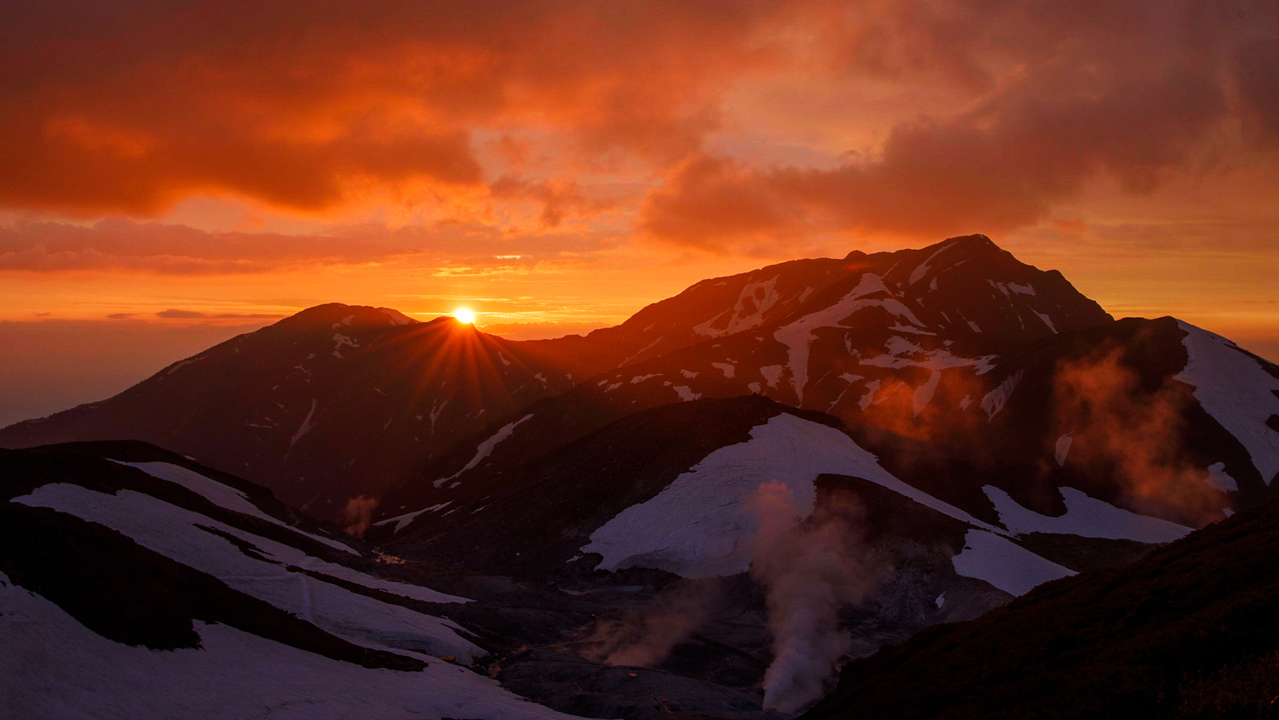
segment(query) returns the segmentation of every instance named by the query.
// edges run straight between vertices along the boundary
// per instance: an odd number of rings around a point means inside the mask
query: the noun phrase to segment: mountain
[[[431,489],[434,505],[377,520],[366,537],[400,556],[450,559],[462,568],[553,583],[645,570],[679,576],[686,583],[750,589],[768,594],[762,614],[775,639],[760,655],[780,664],[776,624],[785,624],[787,604],[758,588],[793,587],[814,598],[840,597],[847,603],[827,606],[828,621],[813,628],[841,651],[824,657],[803,637],[801,654],[816,658],[805,671],[807,690],[773,689],[765,676],[765,706],[793,711],[816,699],[841,652],[864,655],[936,623],[968,619],[1026,593],[1039,584],[1087,570],[1127,562],[1191,532],[1193,528],[1128,510],[1068,486],[1055,491],[1061,512],[1035,512],[989,478],[973,495],[951,493],[954,502],[924,491],[862,447],[838,418],[779,404],[760,395],[659,406],[633,414],[527,463]],[[693,633],[707,618],[695,605],[670,626]],[[803,570],[778,581],[768,569],[781,551],[786,566]],[[958,477],[979,477],[975,469],[954,458],[946,468]]]
[[[571,346],[578,356],[579,378],[653,359],[708,340],[748,333],[773,335],[778,328],[790,328],[770,341],[768,354],[785,356],[777,375],[801,395],[807,386],[804,358],[826,352],[828,343],[809,336],[814,330],[840,327],[839,322],[864,309],[850,328],[864,332],[903,328],[902,332],[923,337],[941,331],[949,338],[975,340],[974,345],[992,351],[1052,333],[1103,323],[1111,319],[1096,303],[1081,295],[1056,271],[1045,272],[1021,263],[981,234],[954,238],[921,249],[867,254],[856,250],[842,259],[807,259],[781,263],[742,274],[701,281],[674,297],[647,306],[619,326],[595,331],[584,337],[539,342],[548,346]],[[773,372],[751,378],[768,385]],[[837,349],[844,341],[841,335],[830,349]]]
[[[322,305],[184,360],[113,398],[0,430],[1,455],[14,543],[3,545],[9,598],[44,597],[82,625],[63,624],[51,607],[20,606],[73,645],[151,637],[136,618],[172,607],[154,647],[215,647],[206,630],[223,626],[340,663],[386,663],[415,674],[441,653],[471,668],[496,709],[514,692],[553,711],[600,717],[687,716],[769,720],[803,709],[834,687],[836,667],[939,624],[971,620],[1061,579],[1130,563],[1201,528],[1269,506],[1279,471],[1279,368],[1211,333],[1172,318],[1115,320],[1059,275],[1023,264],[980,235],[913,250],[791,262],[696,284],[613,328],[552,340],[512,343],[446,317],[419,324],[389,309]],[[346,596],[329,615],[275,587],[313,588],[312,579],[388,604],[345,616]],[[140,554],[107,530],[182,567]],[[319,519],[336,522],[355,537],[341,539]],[[280,619],[259,600],[316,629]]]
[[[405,471],[481,428],[494,416],[502,416],[571,387],[571,380],[558,370],[558,363],[518,343],[507,342],[447,317],[420,324],[393,310],[332,304],[312,308],[258,331],[237,337],[169,367],[115,397],[0,430],[0,445],[16,448],[79,440],[142,440],[191,456],[270,488],[280,499],[317,517],[338,519],[352,497],[379,494]]]
[[[148,446],[135,443],[67,446],[0,453],[0,670],[0,694],[11,717],[119,717],[152,718],[240,717],[301,707],[308,717],[399,716],[511,718],[558,718],[566,716],[525,701],[465,667],[488,653],[475,644],[475,635],[444,616],[470,600],[391,577],[367,549],[299,516],[262,489]]]
[[[1039,544],[1047,555],[1025,580],[989,584],[1014,596],[1033,585],[1035,571],[1066,563],[1052,572],[1069,573],[1111,556],[1144,551],[1131,546],[1164,543],[1189,533],[1190,527],[1132,513],[1068,488],[1064,494],[1065,513],[1051,516],[1030,511],[993,484],[954,505],[901,479],[856,442],[838,418],[796,409],[757,395],[655,407],[629,416],[538,459],[431,492],[432,506],[375,521],[367,537],[407,556],[453,558],[473,569],[531,577],[552,576],[574,566],[612,570],[644,566],[694,578],[745,573],[751,565],[751,541],[757,530],[752,505],[759,487],[780,481],[793,493],[802,515],[808,515],[832,493],[854,496],[866,513],[860,524],[913,543],[929,543],[944,535],[944,559],[961,554],[969,530],[1022,544],[1024,534],[1053,535],[1057,542]],[[910,524],[897,526],[887,518],[911,514]]]
[[[369,509],[379,521],[451,501],[451,491],[530,463],[642,410],[694,400],[762,395],[785,405],[832,415],[902,480],[957,506],[988,507],[987,484],[1008,493],[1023,506],[1053,517],[1066,510],[1057,488],[1074,486],[1101,500],[1183,525],[1196,526],[1270,496],[1270,481],[1279,471],[1277,369],[1224,340],[1174,319],[1116,321],[1056,273],[1025,265],[983,236],[965,236],[920,249],[783,263],[734,276],[703,281],[672,298],[648,306],[618,327],[548,341],[508,342],[445,318],[418,324],[388,309],[320,306],[181,362],[114,398],[0,430],[0,444],[11,447],[90,439],[144,439],[247,477],[310,514],[362,527]]]
[[[1064,718],[1272,718],[1279,682],[1276,661],[1279,636],[1275,599],[1279,594],[1279,506],[1270,501],[1156,551],[1132,565],[1100,570],[1046,584],[1008,605],[972,621],[935,627],[898,646],[889,647],[844,668],[837,690],[803,716],[807,720],[834,718]]]
[[[693,633],[673,637],[659,658],[622,664],[598,654],[605,622],[641,616],[697,587],[662,573],[635,570],[529,582],[437,567],[428,558],[393,557],[291,509],[261,487],[141,442],[99,442],[0,452],[0,691],[7,717],[92,717],[167,718],[246,717],[264,713],[284,717],[562,718],[577,716],[651,718],[681,712],[687,717],[779,720],[760,710],[767,645],[762,596],[741,580],[714,597],[713,615]]]

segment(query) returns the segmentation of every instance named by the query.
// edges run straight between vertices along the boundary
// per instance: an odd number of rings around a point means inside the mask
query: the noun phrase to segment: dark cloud
[[[113,210],[151,214],[194,192],[228,193],[291,208],[318,210],[341,204],[369,187],[418,179],[446,186],[479,186],[483,177],[470,139],[473,129],[525,123],[568,133],[594,154],[620,148],[643,157],[676,157],[698,146],[702,135],[721,121],[713,101],[727,76],[750,64],[754,39],[784,7],[762,2],[561,3],[526,0],[504,3],[383,1],[366,3],[294,1],[265,5],[234,1],[185,6],[147,1],[110,9],[93,2],[53,0],[45,4],[9,3],[0,8],[0,154],[7,164],[0,181],[0,204],[95,214]]]
[[[1198,176],[1224,168],[1255,147],[1256,139],[1236,132],[1241,119],[1253,119],[1261,137],[1279,136],[1279,110],[1274,89],[1279,78],[1279,13],[1244,3],[1217,5],[1185,2],[1154,4],[1037,4],[967,3],[959,9],[926,3],[893,4],[894,10],[864,18],[863,32],[848,46],[846,62],[857,71],[903,80],[935,74],[970,86],[975,101],[945,116],[919,118],[894,124],[880,149],[833,169],[743,165],[732,158],[695,155],[676,168],[641,208],[641,226],[651,235],[683,244],[716,250],[825,232],[933,237],[972,232],[1000,232],[1040,222],[1059,202],[1075,197],[1093,178],[1110,177],[1128,192],[1147,194],[1172,177]]]

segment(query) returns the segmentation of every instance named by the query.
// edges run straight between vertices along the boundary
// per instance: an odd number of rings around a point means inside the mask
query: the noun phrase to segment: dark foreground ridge
[[[915,718],[1246,718],[1275,717],[1275,698],[1279,691],[1279,527],[1279,503],[1271,502],[1199,531],[1128,566],[1103,569],[1043,585],[1022,598],[972,621],[928,628],[910,640],[845,667],[837,690],[803,716],[805,720],[840,718],[909,720]]]

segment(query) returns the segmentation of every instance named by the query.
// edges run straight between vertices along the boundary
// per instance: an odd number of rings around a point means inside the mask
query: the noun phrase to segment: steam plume
[[[784,484],[776,481],[759,485],[754,501],[759,532],[750,574],[765,588],[770,626],[774,641],[774,660],[766,672],[764,708],[789,713],[796,712],[818,698],[838,659],[847,651],[851,637],[839,628],[839,612],[843,605],[860,601],[876,588],[884,575],[884,565],[874,560],[850,521],[860,515],[863,508],[850,502],[835,508],[819,509],[810,520],[801,522],[792,490]]]
[[[339,521],[343,532],[361,538],[367,530],[371,523],[372,515],[377,505],[377,499],[364,495],[360,495],[350,499],[343,510]]]
[[[612,666],[648,667],[660,664],[677,644],[687,639],[707,618],[722,593],[718,578],[708,578],[687,583],[656,598],[652,606],[642,613],[631,613],[621,620],[604,621],[598,624],[587,642],[589,649],[581,654],[588,659]]]

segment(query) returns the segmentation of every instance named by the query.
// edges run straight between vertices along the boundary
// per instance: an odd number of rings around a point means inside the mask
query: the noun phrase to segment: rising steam
[[[846,503],[834,508],[828,503],[803,522],[791,488],[777,481],[760,485],[754,499],[758,531],[751,574],[765,589],[775,658],[766,673],[764,708],[793,714],[820,697],[840,658],[849,648],[850,636],[839,627],[839,612],[844,605],[861,601],[878,586],[886,573],[884,564],[874,558],[854,526],[863,509],[858,505]]]
[[[609,620],[598,623],[585,643],[587,649],[581,654],[590,660],[612,666],[650,667],[662,663],[677,644],[685,640],[706,621],[722,593],[718,577],[687,582],[674,590],[659,595],[645,611],[629,614],[620,620]]]
[[[1158,513],[1159,507],[1170,507],[1201,524],[1221,518],[1222,495],[1206,482],[1204,471],[1184,455],[1185,409],[1192,401],[1188,387],[1168,380],[1153,390],[1142,389],[1140,377],[1125,365],[1121,347],[1103,348],[1089,356],[1059,364],[1054,383],[1055,417],[1059,434],[1071,437],[1068,455],[1063,454],[1063,462],[1088,466],[1097,476],[1114,476],[1127,496],[1127,502],[1134,510]]]
[[[377,506],[377,502],[375,498],[364,495],[360,495],[350,499],[343,510],[339,521],[342,531],[356,537],[363,537],[371,523],[373,513]]]

